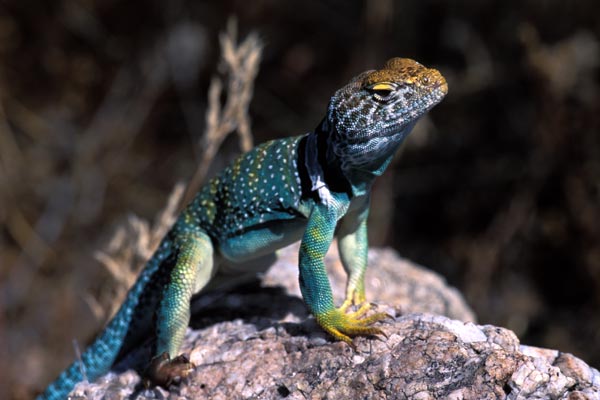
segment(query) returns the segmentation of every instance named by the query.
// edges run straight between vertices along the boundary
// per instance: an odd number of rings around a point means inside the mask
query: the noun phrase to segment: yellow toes
[[[348,314],[344,312],[347,308],[343,305],[338,309],[333,309],[316,315],[317,322],[322,328],[336,339],[341,340],[352,345],[351,337],[356,336],[382,335],[387,337],[381,329],[371,326],[376,322],[386,319],[390,316],[385,313],[377,313],[367,317],[361,318],[371,307],[368,302],[360,307],[358,311]]]
[[[372,305],[369,303],[364,303],[357,311],[352,313],[348,314],[351,318],[353,318],[357,319],[361,317],[365,314],[371,309]]]
[[[350,299],[346,299],[339,309],[340,312],[345,313],[349,307],[353,305],[353,301]]]

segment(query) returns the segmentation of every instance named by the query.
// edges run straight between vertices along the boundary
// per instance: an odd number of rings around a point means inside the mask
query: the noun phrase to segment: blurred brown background
[[[512,328],[524,343],[570,351],[596,367],[600,367],[600,18],[598,1],[525,0],[521,1],[364,0],[222,1],[107,1],[85,0],[42,2],[28,1],[0,2],[0,352],[0,398],[28,399],[74,358],[72,339],[83,346],[103,324],[92,298],[107,292],[113,280],[94,257],[129,212],[151,220],[163,206],[176,181],[191,179],[200,155],[198,143],[203,131],[207,89],[219,57],[218,33],[225,29],[229,15],[236,15],[240,39],[256,30],[265,45],[249,113],[255,142],[307,132],[320,121],[331,93],[359,71],[379,66],[391,56],[410,57],[440,69],[449,82],[450,95],[419,125],[403,151],[375,188],[369,236],[373,245],[394,247],[404,256],[436,270],[462,290],[481,321]],[[213,163],[218,169],[240,150],[235,135],[226,141]]]

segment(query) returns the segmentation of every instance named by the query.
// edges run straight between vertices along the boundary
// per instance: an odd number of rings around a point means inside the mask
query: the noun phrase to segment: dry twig
[[[87,302],[98,320],[105,320],[107,316],[113,315],[137,277],[140,270],[156,249],[167,232],[171,228],[177,217],[177,207],[181,200],[184,190],[184,183],[178,183],[174,188],[169,197],[166,206],[157,216],[152,227],[149,222],[132,214],[128,217],[127,221],[119,226],[104,250],[96,252],[95,256],[98,261],[102,263],[114,278],[117,283],[115,291],[111,296],[112,300],[110,310],[102,306],[99,301],[91,296],[86,297]]]
[[[174,189],[169,197],[168,204],[158,216],[153,227],[146,221],[134,215],[130,215],[126,223],[119,227],[105,250],[96,253],[96,257],[119,283],[115,293],[111,293],[111,302],[110,313],[105,312],[106,308],[100,305],[101,301],[90,296],[86,300],[96,316],[101,320],[114,313],[145,263],[150,257],[174,222],[178,213],[178,207],[189,202],[203,180],[212,161],[223,141],[232,131],[237,131],[240,139],[240,146],[244,152],[253,146],[248,113],[248,107],[252,97],[254,80],[257,74],[262,48],[260,41],[255,34],[250,34],[240,45],[236,44],[236,30],[235,21],[229,20],[227,31],[219,35],[222,53],[222,66],[226,72],[226,102],[222,107],[220,99],[223,89],[223,81],[217,77],[213,77],[209,90],[209,107],[207,111],[205,133],[201,141],[202,158],[196,171],[184,194],[184,185],[180,183]]]
[[[202,152],[202,157],[196,170],[188,186],[181,205],[182,207],[191,200],[205,178],[209,167],[217,151],[227,136],[235,130],[239,134],[241,151],[247,151],[251,149],[253,144],[248,113],[248,108],[253,92],[254,80],[258,72],[258,68],[262,51],[262,43],[255,33],[249,34],[243,42],[237,45],[237,30],[235,20],[229,19],[227,30],[220,35],[221,55],[221,66],[226,76],[226,100],[224,105],[221,104],[221,96],[224,84],[221,78],[214,76],[211,81],[208,97],[209,106],[206,114],[205,133],[200,144]]]

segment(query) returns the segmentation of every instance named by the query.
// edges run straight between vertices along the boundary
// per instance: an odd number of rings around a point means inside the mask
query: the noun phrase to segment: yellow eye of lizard
[[[384,82],[376,84],[372,87],[372,90],[379,91],[392,91],[394,88],[392,84]]]
[[[374,97],[378,100],[386,100],[390,96],[394,89],[394,85],[388,82],[380,82],[382,83],[377,83],[370,87],[370,88],[374,93]]]

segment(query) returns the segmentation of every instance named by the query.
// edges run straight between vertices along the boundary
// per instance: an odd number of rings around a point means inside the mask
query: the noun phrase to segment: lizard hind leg
[[[164,273],[168,274],[168,281],[161,293],[161,299],[156,314],[156,330],[157,340],[155,356],[146,371],[146,384],[152,383],[166,387],[188,376],[195,366],[183,355],[178,355],[190,318],[190,301],[192,296],[206,286],[214,274],[215,266],[213,259],[213,246],[208,235],[200,231],[196,231],[178,235],[174,246],[175,250],[171,268],[167,268]]]

